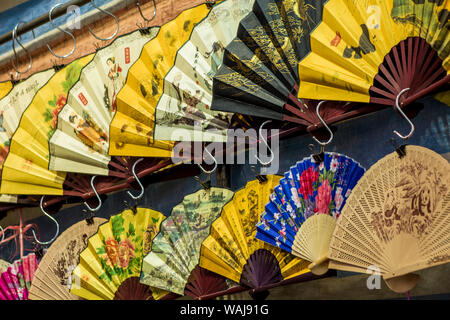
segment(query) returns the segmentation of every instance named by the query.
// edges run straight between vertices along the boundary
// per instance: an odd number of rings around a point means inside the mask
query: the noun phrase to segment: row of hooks
[[[24,21],[20,21],[14,28],[12,32],[12,46],[14,54],[14,58],[12,62],[13,67],[18,75],[27,73],[31,69],[33,61],[31,56],[28,51],[20,41],[20,36],[18,36],[18,29],[20,25],[25,23]],[[48,13],[49,21],[55,29],[57,29],[71,37],[73,42],[73,47],[70,52],[64,55],[60,55],[54,52],[48,43],[47,47],[53,56],[63,59],[71,56],[75,52],[77,45],[76,39],[74,35],[70,32],[63,29],[55,24],[52,17],[54,10],[65,4],[65,3],[59,3],[52,7]],[[119,21],[117,17],[112,13],[105,10],[99,7],[95,4],[94,0],[91,0],[90,2],[94,8],[114,18],[116,25],[116,29],[114,33],[110,36],[105,38],[100,37],[94,33],[94,32],[89,25],[88,28],[91,34],[97,39],[101,41],[108,41],[114,38],[118,34],[119,30]],[[19,65],[18,56],[16,50],[16,41],[28,56],[29,62],[27,69],[24,71],[19,70],[18,65]],[[136,5],[141,16],[147,24],[155,18],[157,11],[156,3],[155,0],[152,0],[154,8],[153,16],[149,19],[150,18],[145,17],[142,11],[141,6],[139,1],[136,2]],[[35,38],[34,30],[32,30],[33,37]],[[143,28],[137,24],[137,25],[141,30]]]
[[[396,98],[395,108],[408,123],[411,127],[410,132],[406,135],[402,135],[397,130],[392,131],[399,137],[405,141],[411,137],[415,131],[415,127],[411,120],[407,116],[402,110],[399,105],[399,100],[403,94],[410,90],[410,88],[405,88],[400,92]],[[330,134],[330,138],[325,142],[319,141],[314,135],[313,138],[321,147],[322,153],[324,150],[324,148],[332,142],[334,138],[334,134],[325,121],[324,121],[319,112],[320,108],[326,101],[321,101],[316,108],[316,114],[318,118],[324,127],[328,132]],[[259,129],[259,135],[263,143],[264,143],[270,154],[270,160],[267,162],[263,162],[256,154],[255,157],[261,166],[266,166],[270,165],[273,161],[275,156],[267,141],[262,133],[262,129],[266,124],[271,122],[271,120],[268,120],[261,125]],[[202,172],[206,174],[211,174],[217,170],[218,164],[217,160],[209,151],[205,146],[205,151],[208,155],[214,162],[214,168],[209,171],[205,169],[199,163],[198,165]]]

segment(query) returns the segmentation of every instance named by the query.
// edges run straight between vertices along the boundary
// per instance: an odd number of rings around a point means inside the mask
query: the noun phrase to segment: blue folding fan
[[[323,162],[316,162],[313,156],[305,158],[287,171],[270,196],[270,200],[266,205],[257,226],[256,238],[278,247],[310,262],[309,269],[316,274],[324,274],[328,269],[328,249],[338,217],[348,197],[360,178],[364,175],[365,170],[358,162],[341,154],[325,152]]]

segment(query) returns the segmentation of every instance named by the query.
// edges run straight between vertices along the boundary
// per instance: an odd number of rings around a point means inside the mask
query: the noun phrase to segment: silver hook
[[[411,129],[408,135],[406,136],[401,135],[398,131],[394,130],[393,132],[398,136],[403,139],[406,140],[412,136],[415,130],[415,126],[402,110],[399,106],[399,99],[403,93],[404,93],[410,90],[410,88],[405,88],[400,92],[396,98],[395,106],[396,108],[400,113],[405,120],[407,120],[411,127]]]
[[[0,226],[1,231],[0,232],[2,232],[2,240],[1,238],[0,242],[3,242],[5,238],[4,230],[3,227]]]
[[[99,205],[95,208],[91,208],[87,202],[85,201],[84,203],[87,208],[92,212],[96,212],[96,211],[100,210],[100,209],[102,205],[102,201],[96,190],[94,185],[94,181],[96,177],[97,176],[93,176],[91,179],[91,187],[93,190],[99,202]]]
[[[59,233],[59,223],[51,216],[44,210],[43,206],[43,202],[44,196],[42,196],[40,202],[40,208],[43,214],[53,221],[56,225],[57,229],[55,236],[50,240],[46,242],[42,242],[38,240],[34,231],[35,230],[32,230],[33,236],[35,240],[38,244],[45,245],[52,243],[57,237]]]
[[[132,199],[137,200],[141,199],[144,194],[145,190],[138,177],[135,172],[135,168],[137,164],[144,160],[144,158],[141,158],[135,162],[132,167],[132,173],[136,181],[139,185],[141,189],[141,191],[139,195],[138,196],[134,196],[130,191],[127,191],[128,194]]]
[[[136,5],[138,8],[139,12],[141,16],[144,20],[144,21],[148,23],[148,22],[152,21],[155,17],[157,12],[156,4],[155,0],[153,0],[154,10],[154,11],[153,15],[151,19],[148,19],[144,16],[142,11],[140,5],[139,1],[137,1]]]
[[[101,8],[96,5],[95,4],[94,0],[92,0],[90,1],[93,6],[100,11],[114,18],[116,22],[116,30],[114,34],[107,38],[102,38],[97,36],[89,26],[88,27],[89,30],[94,37],[99,40],[106,41],[113,39],[117,34],[119,31],[119,22],[116,16],[113,14]]]
[[[206,174],[211,174],[217,170],[218,164],[216,158],[212,156],[212,155],[207,148],[206,146],[205,149],[204,149],[208,155],[212,158],[214,162],[214,166],[213,170],[209,171],[205,170],[201,165],[202,164],[198,164],[198,165],[202,171]]]
[[[322,118],[320,115],[319,110],[321,105],[327,101],[322,101],[317,105],[316,110],[316,112],[317,116],[323,125],[327,130],[329,132],[330,136],[329,140],[327,142],[323,142],[319,141],[316,137],[313,136],[313,139],[323,147],[324,147],[329,144],[330,144],[334,137],[333,133],[326,123]]]
[[[33,60],[29,52],[28,51],[19,40],[20,36],[18,38],[17,35],[18,28],[21,23],[25,23],[24,21],[20,21],[14,28],[12,32],[12,45],[15,58],[12,62],[13,67],[15,70],[17,74],[24,74],[28,72],[31,69]],[[26,70],[22,72],[22,71],[18,70],[18,59],[15,44],[16,40],[20,46],[27,54],[29,58],[29,64]],[[34,30],[32,30],[33,35],[35,38],[34,31]]]
[[[272,121],[270,120],[268,120],[261,125],[259,129],[259,135],[264,144],[266,145],[271,155],[269,162],[263,162],[256,154],[255,157],[261,165],[265,166],[269,165],[273,162],[274,158],[274,154],[267,142],[267,141],[262,134],[262,129],[264,125]]]
[[[49,50],[52,54],[58,58],[62,58],[60,59],[66,58],[70,56],[75,52],[76,46],[76,40],[73,34],[63,29],[56,25],[52,19],[52,14],[55,9],[60,6],[64,4],[63,3],[59,3],[52,7],[50,11],[49,12],[49,20],[53,27],[69,35],[73,39],[74,45],[71,51],[67,54],[62,56],[55,53],[51,48],[49,44],[47,44],[47,46]]]

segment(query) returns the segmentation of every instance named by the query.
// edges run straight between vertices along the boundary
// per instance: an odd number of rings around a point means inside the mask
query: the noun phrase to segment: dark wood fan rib
[[[154,300],[152,294],[150,287],[139,282],[139,277],[132,277],[125,280],[119,287],[114,296],[114,300]]]
[[[276,258],[272,253],[267,250],[263,249],[259,249],[254,252],[249,258],[246,265],[244,267],[241,277],[240,283],[250,288],[255,289],[272,284],[277,283],[283,280],[280,267],[278,262]]]
[[[213,294],[226,290],[228,287],[225,280],[223,277],[205,269],[197,265],[192,271],[187,284],[185,288],[185,295],[200,299],[205,296]]]

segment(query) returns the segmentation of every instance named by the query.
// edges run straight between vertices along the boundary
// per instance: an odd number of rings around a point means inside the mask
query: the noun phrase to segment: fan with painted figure
[[[200,259],[200,266],[242,285],[256,290],[268,285],[275,285],[286,279],[290,279],[308,272],[306,262],[288,253],[255,238],[257,223],[264,208],[264,204],[281,177],[269,175],[265,179],[249,181],[243,189],[236,192],[230,202],[225,205],[218,217],[212,224],[210,232],[202,245]]]
[[[163,92],[164,78],[174,63],[176,54],[181,45],[187,41],[192,31],[193,27],[206,17],[209,11],[207,5],[202,4],[182,12],[174,19],[162,26],[156,38],[145,45],[139,58],[129,70],[128,78],[125,84],[117,96],[117,109],[110,126],[110,135],[109,154],[115,156],[172,157],[173,142],[158,141],[154,139],[155,109],[157,103]]]
[[[28,300],[30,287],[32,282],[40,260],[32,253],[16,261],[7,268],[0,276],[0,300]]]
[[[413,289],[420,277],[413,272],[450,262],[450,248],[448,244],[450,239],[449,220],[450,187],[449,182],[450,165],[447,160],[433,151],[420,146],[407,145],[404,150],[406,154],[394,152],[381,159],[370,168],[358,183],[347,201],[333,235],[328,256],[331,260],[330,267],[336,269],[364,273],[371,271],[380,272],[390,289],[396,292],[403,293]]]
[[[0,115],[1,119],[0,136],[0,164],[2,168],[8,154],[12,136],[17,129],[22,115],[31,102],[35,95],[49,80],[55,73],[55,69],[50,69],[32,75],[28,78],[17,83],[12,88],[7,95],[0,100]],[[10,202],[14,203],[27,201],[22,197],[14,195],[5,195],[0,195],[0,202]]]
[[[209,235],[211,224],[219,215],[224,205],[232,198],[233,193],[230,189],[212,187],[208,189],[202,189],[192,194],[185,196],[182,202],[173,208],[171,214],[161,225],[161,230],[154,240],[150,252],[144,257],[140,281],[145,284],[181,295],[189,295],[197,298],[228,289],[228,285],[223,277],[203,269],[199,264],[201,245],[205,238]]]
[[[400,103],[406,105],[448,83],[450,79],[449,37],[448,33],[450,26],[449,18],[450,2],[446,0],[437,1],[433,0],[415,1],[411,0],[363,1],[339,0],[332,0],[326,2],[321,8],[317,7],[321,12],[314,21],[314,29],[310,36],[310,53],[299,62],[300,86],[298,97],[307,98],[373,103],[393,106],[398,95],[405,89],[411,89],[401,96]]]
[[[155,236],[159,231],[161,222],[166,218],[159,212],[145,208],[136,207],[112,216],[109,221],[101,225],[93,236],[89,238],[87,248],[80,254],[78,263],[72,274],[72,285],[69,293],[90,300],[141,300],[158,299],[163,297],[168,293],[161,290],[155,289],[139,283],[139,276],[143,258],[150,250]]]
[[[79,79],[69,91],[66,103],[58,114],[56,129],[49,140],[50,154],[49,169],[53,171],[61,171],[97,175],[109,175],[111,158],[108,154],[109,144],[109,126],[117,108],[117,96],[127,79],[130,68],[141,54],[144,45],[156,37],[159,31],[159,27],[153,27],[148,29],[135,31],[117,38],[112,43],[96,52],[95,56],[82,70]]]
[[[29,293],[29,300],[75,300],[80,298],[70,293],[72,272],[78,263],[79,257],[82,251],[86,248],[89,238],[97,232],[99,226],[107,221],[101,218],[92,218],[94,219],[78,222],[63,232],[51,245],[42,259],[34,275],[34,278]]]
[[[156,109],[155,139],[174,141],[208,141],[225,142],[232,115],[228,113],[211,111],[213,77],[222,63],[224,49],[235,37],[239,23],[248,13],[251,9],[253,1],[225,0],[213,6],[207,17],[195,26],[189,39],[179,50],[175,59],[175,63],[164,79],[164,91],[157,104]]]

